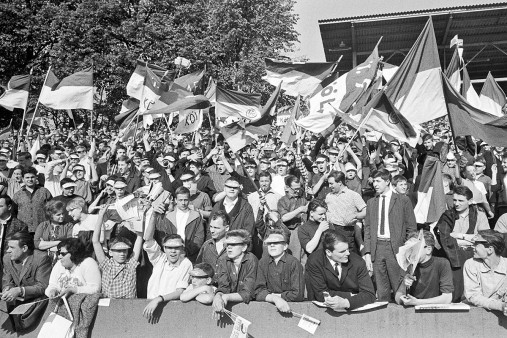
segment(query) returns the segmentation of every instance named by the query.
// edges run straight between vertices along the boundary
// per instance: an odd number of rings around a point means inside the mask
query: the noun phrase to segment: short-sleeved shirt
[[[102,293],[105,297],[112,298],[122,298],[126,299],[131,298],[136,298],[136,269],[139,264],[139,262],[133,257],[124,264],[119,264],[112,258],[105,259],[99,266],[102,276],[101,284],[102,288]]]
[[[281,197],[278,203],[278,211],[280,214],[282,216],[297,209],[298,208],[307,204],[308,202],[304,196],[300,197],[291,196],[287,193],[285,196]],[[306,213],[300,213],[299,215],[288,221],[284,223],[288,229],[293,230],[306,221],[307,217]]]
[[[152,274],[148,282],[147,299],[153,299],[160,295],[170,294],[178,289],[186,289],[188,286],[190,277],[189,272],[193,269],[192,264],[188,258],[185,258],[177,265],[170,264],[165,253],[161,249],[155,240],[144,242],[143,248],[147,253],[149,259],[153,266]]]
[[[408,293],[416,298],[421,299],[433,298],[445,293],[452,293],[454,290],[452,272],[449,261],[447,259],[439,257],[432,257],[426,262],[418,264],[414,274],[416,279],[408,291]],[[403,282],[404,275],[401,278],[401,282]]]
[[[330,223],[341,226],[347,226],[354,225],[355,215],[358,212],[362,211],[366,206],[366,204],[360,195],[356,192],[345,187],[338,193],[331,193],[327,195],[325,200],[328,206],[327,219]]]

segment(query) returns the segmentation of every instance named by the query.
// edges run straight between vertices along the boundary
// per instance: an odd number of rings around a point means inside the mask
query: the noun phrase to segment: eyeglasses
[[[230,246],[232,247],[245,245],[246,244],[242,242],[240,243],[225,243],[224,246],[226,247]]]
[[[275,245],[284,245],[287,243],[284,241],[278,241],[274,242],[266,242],[265,244],[266,246]]]
[[[64,257],[65,256],[70,252],[66,251],[65,252],[60,250],[58,250],[57,249],[56,254],[58,257],[60,256]]]
[[[168,246],[164,245],[164,249],[167,250],[179,250],[183,247],[181,246]]]

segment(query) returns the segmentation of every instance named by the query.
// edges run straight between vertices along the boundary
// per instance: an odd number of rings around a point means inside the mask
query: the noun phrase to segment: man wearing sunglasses
[[[257,301],[265,301],[274,304],[280,312],[290,312],[290,307],[288,302],[298,302],[303,301],[304,295],[304,278],[303,267],[300,262],[287,252],[288,246],[288,239],[286,233],[281,229],[273,229],[267,231],[264,243],[267,249],[268,255],[265,255],[259,262],[256,281],[255,292]]]
[[[503,235],[493,230],[484,230],[479,232],[473,239],[474,256],[465,262],[464,269],[464,275],[465,295],[468,301],[477,306],[492,310],[503,311],[504,316],[507,316],[507,258],[501,256],[505,248],[505,241]]]

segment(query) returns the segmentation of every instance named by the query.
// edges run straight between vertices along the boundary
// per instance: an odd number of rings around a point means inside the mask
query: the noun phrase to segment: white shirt
[[[285,196],[285,177],[288,175],[283,176],[279,175],[272,175],[272,179],[271,190],[278,194],[282,196]]]
[[[238,201],[238,196],[235,200],[231,201],[228,200],[227,197],[226,197],[223,202],[224,207],[226,212],[229,213],[230,213]]]
[[[389,210],[390,202],[393,192],[391,189],[387,189],[389,190],[380,195],[379,197],[378,216],[379,214],[377,238],[379,238],[390,239],[389,220]],[[385,206],[384,215],[385,219],[384,226],[384,233],[382,236],[380,233],[381,218],[382,202],[383,196],[385,196]]]
[[[51,272],[47,289],[46,288],[45,293],[49,298],[52,290],[57,290],[59,293],[63,288],[77,286],[77,293],[82,293],[91,294],[100,292],[101,288],[101,274],[97,263],[94,259],[87,257],[81,263],[70,270],[66,269],[61,263],[61,261],[57,261]]]
[[[216,249],[219,254],[221,253],[224,247],[224,241],[218,241],[216,242],[215,243]]]
[[[185,241],[185,230],[190,212],[189,210],[185,211],[183,211],[178,208],[176,208],[176,222],[177,234],[180,235]]]
[[[179,289],[186,289],[189,284],[190,277],[189,273],[193,268],[192,264],[188,258],[184,258],[179,265],[170,264],[165,253],[161,249],[154,239],[144,243],[143,247],[147,254],[149,259],[153,266],[152,274],[148,282],[147,295],[147,299],[153,299],[159,296],[171,293]]]
[[[268,206],[271,210],[277,210],[277,205],[279,200],[281,199],[282,195],[278,194],[271,189],[269,191],[265,193],[265,196],[266,202]],[[257,219],[257,217],[261,203],[260,202],[260,195],[258,191],[257,191],[248,195],[247,199],[250,204],[252,207],[254,215],[254,219]],[[263,213],[267,213],[267,209],[265,209]]]

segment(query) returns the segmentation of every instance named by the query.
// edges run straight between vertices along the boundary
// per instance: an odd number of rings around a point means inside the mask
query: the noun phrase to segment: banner
[[[197,131],[201,127],[203,118],[203,114],[202,110],[185,110],[179,113],[179,122],[177,127],[174,132],[177,134],[181,134],[190,133]]]

